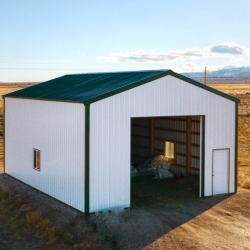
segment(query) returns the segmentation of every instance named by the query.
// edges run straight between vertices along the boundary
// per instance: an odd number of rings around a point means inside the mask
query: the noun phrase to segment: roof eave
[[[93,98],[85,101],[83,101],[84,105],[88,105],[90,104],[101,100],[112,96],[123,92],[142,85],[166,76],[170,75],[177,78],[187,82],[201,88],[211,92],[225,98],[237,103],[240,103],[240,100],[234,97],[224,93],[220,91],[203,84],[187,77],[172,71],[173,70],[168,70],[164,72],[157,75],[132,84],[118,89],[112,91]]]

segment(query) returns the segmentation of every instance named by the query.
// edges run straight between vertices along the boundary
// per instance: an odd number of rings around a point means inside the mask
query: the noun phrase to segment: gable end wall
[[[205,196],[212,196],[212,150],[222,148],[230,148],[230,183],[229,192],[235,192],[235,181],[234,177],[235,163],[235,102],[171,76],[167,76],[96,102],[90,105],[90,212],[92,212],[119,207],[121,208],[130,207],[130,127],[131,117],[181,116],[188,116],[205,115]]]

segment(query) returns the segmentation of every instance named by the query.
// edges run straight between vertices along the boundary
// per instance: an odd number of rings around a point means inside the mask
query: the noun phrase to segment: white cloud
[[[202,58],[215,57],[224,57],[233,58],[237,56],[241,56],[250,54],[250,49],[244,46],[239,45],[231,42],[226,42],[218,45],[213,45],[203,48],[187,48],[183,50],[172,50],[164,52],[157,52],[154,50],[150,51],[146,51],[140,50],[133,52],[128,52],[112,53],[108,56],[102,56],[96,58],[107,62],[132,62],[155,63],[164,63],[176,61],[177,62],[179,61],[194,60]]]
[[[229,42],[226,42],[221,44],[212,46],[210,49],[212,53],[225,54],[238,55],[242,55],[246,54],[248,49],[246,47],[238,45],[238,44],[233,43]]]

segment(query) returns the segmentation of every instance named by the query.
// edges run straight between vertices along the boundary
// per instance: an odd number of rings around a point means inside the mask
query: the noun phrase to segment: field
[[[115,210],[111,212],[93,214],[87,217],[80,213],[35,190],[7,175],[1,173],[1,166],[3,166],[3,158],[0,167],[0,249],[51,249],[55,250],[64,249],[80,250],[99,249],[115,250],[122,249],[134,250],[139,249],[151,250],[156,249],[179,249],[183,250],[192,249],[198,250],[203,249],[250,249],[250,232],[249,228],[250,218],[249,206],[250,202],[250,110],[241,110],[250,108],[250,84],[211,84],[210,86],[240,99],[239,112],[239,126],[238,183],[239,189],[237,194],[211,197],[204,199],[198,198],[199,181],[193,177],[170,181],[167,186],[164,181],[157,181],[153,179],[141,178],[140,182],[132,183],[132,210]],[[0,86],[1,95],[23,88],[23,86]],[[0,109],[3,110],[3,102],[0,102]],[[3,141],[3,135],[0,139]]]
[[[243,90],[250,91],[250,83],[248,84],[238,84],[222,83],[211,83],[207,84],[207,85],[213,88],[217,89],[221,91],[225,90],[228,91],[232,91],[230,90],[236,91],[238,90],[239,91]]]

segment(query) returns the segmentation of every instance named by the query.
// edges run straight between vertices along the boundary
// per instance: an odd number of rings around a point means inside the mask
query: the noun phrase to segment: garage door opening
[[[166,202],[172,198],[176,199],[190,196],[195,197],[201,196],[200,184],[201,160],[201,122],[202,120],[200,116],[184,116],[180,117],[165,117],[131,118],[131,208],[152,203]]]

